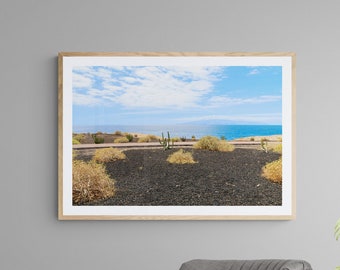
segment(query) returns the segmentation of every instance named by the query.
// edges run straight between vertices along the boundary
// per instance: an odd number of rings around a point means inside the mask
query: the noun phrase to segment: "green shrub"
[[[127,143],[130,141],[125,137],[119,137],[121,138],[116,138],[114,141],[114,143]]]
[[[72,187],[72,198],[73,204],[82,204],[97,200],[108,198],[113,196],[115,192],[114,180],[109,177],[105,170],[104,165],[93,162],[94,161],[87,162],[79,160],[75,160],[73,163],[72,178],[73,176]]]
[[[92,137],[94,141],[95,144],[100,144],[104,143],[104,138],[102,137],[101,136],[98,132],[97,134],[93,134]],[[98,136],[99,134],[99,138]]]
[[[167,160],[169,163],[182,164],[189,164],[196,163],[193,158],[192,154],[189,152],[184,152],[183,149],[181,149],[171,154],[167,159]]]
[[[125,159],[126,157],[126,155],[122,152],[119,150],[115,148],[104,148],[100,149],[97,149],[93,157],[93,160],[100,163],[104,163],[114,161],[120,159]]]
[[[72,138],[72,144],[75,145],[80,144],[80,141],[76,140],[78,139]]]
[[[186,141],[186,137],[184,136],[185,137],[180,137],[180,139],[183,143],[184,142]]]
[[[266,164],[262,169],[262,176],[273,182],[280,183],[282,183],[282,158],[279,159],[274,161]]]
[[[79,142],[80,144],[81,142],[85,137],[85,134],[73,134],[73,138],[74,140]],[[75,144],[77,144],[76,142]]]
[[[213,151],[221,151],[223,152],[232,151],[234,150],[234,146],[230,144],[225,140],[220,140],[216,137],[212,136],[203,136],[198,142],[194,144],[194,148],[197,149],[203,149]]]
[[[128,142],[131,142],[133,139],[134,138],[132,134],[126,134],[125,136],[128,140]]]
[[[193,134],[191,138],[193,140],[191,141],[196,141],[196,138]]]

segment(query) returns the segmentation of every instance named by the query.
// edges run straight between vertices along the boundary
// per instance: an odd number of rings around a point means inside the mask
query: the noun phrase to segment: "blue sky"
[[[73,125],[151,125],[196,124],[268,124],[281,125],[282,119],[282,66],[276,66],[184,66],[86,66],[73,68],[72,80],[73,100]]]

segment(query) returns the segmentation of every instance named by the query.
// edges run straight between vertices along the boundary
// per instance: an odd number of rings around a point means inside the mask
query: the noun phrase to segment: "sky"
[[[74,126],[97,125],[162,125],[185,124],[223,124],[282,125],[282,66],[276,66],[139,66],[82,66],[73,68],[72,75],[72,118]]]

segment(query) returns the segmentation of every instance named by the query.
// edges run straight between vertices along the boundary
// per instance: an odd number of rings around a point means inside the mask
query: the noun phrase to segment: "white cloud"
[[[93,82],[92,79],[87,76],[85,76],[81,74],[73,73],[72,79],[72,83],[74,88],[86,88],[91,87]]]
[[[145,67],[126,67],[120,71],[116,68],[106,67],[87,69],[77,70],[74,74],[74,79],[73,88],[89,88],[81,94],[85,94],[89,95],[88,102],[92,101],[97,103],[106,104],[107,99],[126,107],[152,107],[156,108],[169,107],[191,107],[196,105],[203,96],[211,91],[213,86],[213,81],[218,79],[216,75],[221,69],[217,67],[165,67],[147,66]],[[96,89],[92,89],[94,85],[96,85]],[[75,99],[80,96],[74,96]]]
[[[89,106],[93,105],[98,104],[101,102],[94,96],[90,95],[86,95],[78,93],[73,93],[73,104],[76,105],[85,105]]]
[[[133,84],[139,82],[139,80],[134,77],[124,77],[120,79],[124,81],[127,83],[132,83]]]
[[[214,82],[225,76],[222,72],[221,67],[209,67],[199,66],[185,67],[163,66],[159,67],[155,66],[136,67],[130,66],[128,67],[81,67],[76,69],[73,73],[74,103],[80,105],[119,105],[131,108],[191,108],[195,107],[204,109],[230,106],[276,102],[281,100],[281,96],[270,95],[266,95],[255,97],[235,97],[224,95],[213,96],[208,98],[209,93],[213,91]],[[249,73],[256,74],[259,72],[257,68],[253,68]]]
[[[112,77],[112,71],[109,70],[103,67],[96,70],[96,71],[91,74],[97,78],[100,78],[102,80],[110,80]]]

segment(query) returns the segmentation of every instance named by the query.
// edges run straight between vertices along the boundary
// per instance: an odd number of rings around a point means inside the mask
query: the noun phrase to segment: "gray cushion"
[[[284,260],[274,259],[272,260],[193,260],[183,263],[180,270],[312,270],[311,266],[308,262],[301,260]]]

